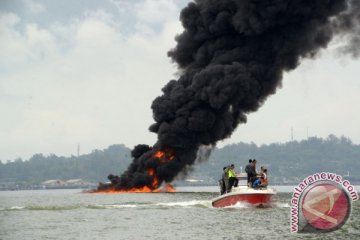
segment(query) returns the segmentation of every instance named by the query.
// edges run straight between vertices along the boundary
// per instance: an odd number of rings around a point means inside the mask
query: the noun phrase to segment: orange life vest
[[[268,184],[268,179],[266,174],[264,173],[262,173],[260,180],[261,178],[261,185],[263,186],[267,186]]]

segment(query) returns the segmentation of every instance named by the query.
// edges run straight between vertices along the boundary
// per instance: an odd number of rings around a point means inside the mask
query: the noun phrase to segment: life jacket
[[[263,186],[267,186],[268,184],[268,179],[266,174],[264,173],[262,173],[261,176],[261,185]]]
[[[228,177],[231,178],[232,177],[236,177],[235,171],[233,169],[229,169],[228,173]]]

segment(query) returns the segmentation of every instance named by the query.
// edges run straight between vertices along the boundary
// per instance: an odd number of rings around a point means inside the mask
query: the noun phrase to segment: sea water
[[[274,201],[270,208],[255,208],[245,204],[238,204],[232,207],[219,209],[211,207],[211,199],[218,196],[216,187],[195,187],[191,188],[177,188],[178,192],[172,193],[93,194],[84,193],[80,190],[45,190],[23,191],[0,191],[0,240],[20,239],[24,240],[59,239],[90,240],[95,239],[239,239],[360,239],[360,201],[353,202],[351,216],[343,227],[333,232],[325,233],[294,234],[290,233],[290,207],[291,192],[280,192],[274,196]]]

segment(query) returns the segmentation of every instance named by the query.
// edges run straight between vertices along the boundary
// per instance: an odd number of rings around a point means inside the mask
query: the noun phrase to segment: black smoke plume
[[[258,110],[270,94],[274,94],[281,83],[283,72],[295,69],[303,58],[314,57],[320,49],[325,49],[334,36],[339,36],[346,42],[342,49],[356,56],[359,52],[359,1],[343,0],[195,0],[182,10],[180,17],[184,31],[176,37],[177,44],[175,48],[169,51],[168,55],[178,66],[180,74],[178,80],[172,80],[162,89],[163,95],[156,98],[152,104],[154,124],[150,126],[150,131],[158,134],[158,140],[154,146],[137,145],[132,152],[133,162],[120,177],[109,175],[112,184],[99,186],[99,190],[111,188],[117,190],[146,187],[154,190],[163,182],[170,182],[181,172],[194,163],[199,147],[204,145],[213,146],[221,139],[228,138],[240,123],[246,123],[247,114]],[[161,157],[154,156],[159,150],[166,154]],[[154,177],[158,182],[154,183]]]

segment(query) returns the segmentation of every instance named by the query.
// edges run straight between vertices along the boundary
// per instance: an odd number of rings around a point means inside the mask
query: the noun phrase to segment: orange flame
[[[99,191],[96,191],[93,193],[108,194],[127,193],[145,193],[156,192],[159,190],[155,189],[150,189],[149,187],[145,186],[144,187],[138,188],[133,188],[125,190],[108,189]]]
[[[161,159],[165,154],[165,152],[161,151],[156,151],[153,156],[159,159]]]
[[[155,193],[166,192],[171,193],[176,192],[175,188],[170,184],[165,184],[167,185],[162,188],[152,189],[146,186],[139,188],[133,188],[125,190],[120,190],[110,189],[98,191],[94,191],[94,192],[89,191],[88,193],[110,194],[132,193]]]
[[[171,192],[176,192],[175,188],[169,183],[168,183],[164,186],[160,188],[158,187],[159,182],[156,176],[155,175],[155,171],[153,168],[149,168],[148,171],[149,175],[153,177],[152,186],[154,188],[149,188],[148,186],[144,186],[139,188],[133,188],[125,190],[108,189],[104,190],[91,192],[92,193],[114,194],[121,193],[148,193],[153,192],[151,193],[164,192],[168,192],[173,193]]]
[[[169,183],[165,185],[166,186],[160,188],[159,184],[160,184],[159,180],[156,176],[154,168],[148,168],[148,173],[152,178],[151,186],[145,186],[137,188],[133,188],[124,190],[119,190],[111,188],[110,189],[95,191],[95,193],[139,193],[144,192],[142,193],[151,192],[175,192],[175,188],[170,184]],[[162,150],[156,151],[153,155],[153,157],[157,158],[161,163],[165,163],[170,161],[174,159],[175,157],[174,155],[174,151],[170,148],[166,148],[165,151],[160,151]]]
[[[148,171],[149,175],[153,177],[152,185],[156,190],[158,187],[159,182],[156,176],[155,175],[155,170],[152,168],[151,167]]]
[[[161,151],[161,150],[156,151],[153,155],[153,157],[157,158],[160,162],[164,163],[172,160],[175,158],[174,153],[174,151],[170,148],[166,148],[165,151]]]
[[[166,184],[166,192],[175,192],[175,188],[170,184],[168,184],[170,183]]]

